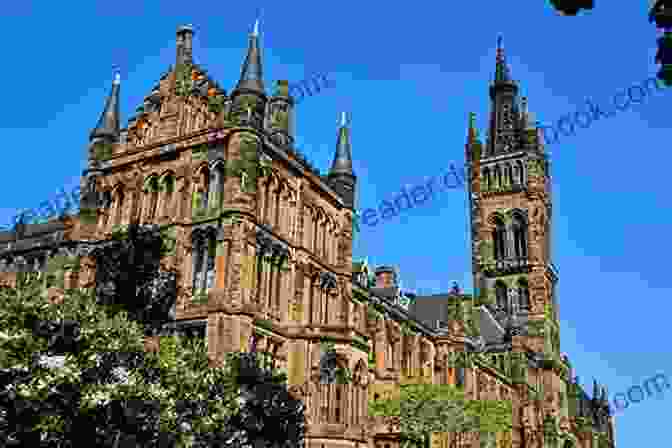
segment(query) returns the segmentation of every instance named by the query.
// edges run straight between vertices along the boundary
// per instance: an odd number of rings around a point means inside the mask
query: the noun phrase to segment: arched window
[[[521,179],[521,173],[519,161],[514,164],[513,171],[513,184],[518,185],[522,184]]]
[[[462,367],[457,367],[456,370],[456,386],[460,388],[464,387],[465,375],[464,368]]]
[[[216,240],[210,236],[207,241],[207,260],[205,284],[205,289],[210,289],[214,287],[215,275],[215,266],[216,244]]]
[[[502,174],[501,169],[499,165],[496,165],[494,169],[494,175],[493,186],[496,187],[500,187],[503,185],[502,182]]]
[[[507,310],[507,289],[506,285],[502,282],[498,281],[495,286],[496,300],[497,308],[503,310]]]
[[[215,165],[212,170],[210,174],[210,187],[212,199],[211,207],[217,207],[221,205],[223,195],[224,177],[224,173],[223,164],[220,162]]]
[[[501,260],[505,258],[506,254],[505,246],[506,242],[506,230],[505,226],[503,222],[500,218],[496,218],[495,223],[495,229],[493,230],[494,256],[496,260]]]
[[[484,185],[486,190],[488,190],[491,188],[491,184],[490,171],[487,167],[483,169],[482,174],[483,185]]]
[[[524,219],[520,216],[516,215],[513,219],[512,230],[513,228],[513,233],[514,253],[516,258],[527,258],[527,238],[526,225]]]
[[[204,259],[204,250],[205,242],[202,238],[197,238],[194,242],[194,246],[192,251],[194,263],[193,264],[193,284],[192,286],[194,291],[201,288],[202,282],[202,275]]]
[[[111,208],[112,200],[111,192],[106,190],[103,194],[102,203],[102,207],[106,209],[103,215],[103,220],[102,224],[106,228],[110,221]]]
[[[525,178],[524,165],[522,161],[517,161],[516,164],[516,169],[517,173],[516,178],[516,182],[521,185],[525,185]]]
[[[121,224],[122,215],[123,211],[124,199],[124,193],[122,187],[118,187],[116,191],[116,198],[115,213],[114,224],[117,225]]]
[[[512,167],[510,164],[506,164],[504,169],[505,179],[505,185],[509,185],[509,186],[513,184],[513,178]]]
[[[174,181],[172,174],[167,174],[164,180],[165,192],[165,198],[163,214],[169,217],[175,215],[175,208],[173,203]]]
[[[148,211],[147,220],[153,220],[156,215],[156,210],[158,199],[158,194],[159,188],[158,181],[157,177],[152,177],[149,182],[148,187],[149,196]]]
[[[207,210],[210,190],[210,174],[208,168],[203,168],[201,172],[200,180],[201,184],[201,202],[200,206],[202,210]]]
[[[529,290],[527,282],[525,279],[520,279],[518,282],[518,295],[519,305],[521,310],[530,310],[530,303]]]

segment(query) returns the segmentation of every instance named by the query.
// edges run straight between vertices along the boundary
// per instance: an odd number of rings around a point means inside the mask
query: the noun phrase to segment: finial
[[[113,83],[116,84],[120,84],[120,70],[118,65],[113,65],[113,68],[112,66],[115,76],[114,74],[114,79]]]
[[[496,57],[497,61],[503,61],[504,57],[503,49],[502,44],[503,39],[502,35],[499,35],[497,40],[497,44]]]
[[[347,116],[346,112],[342,112],[341,115],[341,120],[340,125],[341,127],[345,127],[347,124]]]
[[[474,128],[475,126],[475,121],[476,115],[474,112],[470,112],[469,115],[469,124],[470,128]]]
[[[257,37],[259,34],[259,19],[256,19],[255,22],[253,31],[252,36]]]

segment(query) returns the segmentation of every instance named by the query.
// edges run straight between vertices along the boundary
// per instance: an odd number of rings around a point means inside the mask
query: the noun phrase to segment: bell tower
[[[466,157],[469,174],[469,194],[471,210],[473,277],[478,303],[484,305],[507,333],[531,336],[535,341],[531,346],[543,352],[545,348],[559,353],[559,335],[557,321],[557,307],[554,293],[558,275],[552,263],[551,242],[551,226],[552,208],[549,163],[540,135],[540,129],[527,109],[527,99],[518,97],[519,85],[512,79],[505,60],[501,36],[498,40],[494,80],[489,89],[491,104],[488,133],[485,144],[481,143],[475,125],[475,116],[471,113],[466,148]]]

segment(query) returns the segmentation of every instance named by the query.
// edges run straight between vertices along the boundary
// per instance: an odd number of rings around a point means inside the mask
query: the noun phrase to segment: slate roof
[[[422,322],[429,327],[433,329],[438,329],[437,320],[446,322],[448,319],[448,310],[449,294],[435,294],[437,295],[425,296],[416,296],[415,301],[409,305],[409,314],[413,315],[418,320]]]

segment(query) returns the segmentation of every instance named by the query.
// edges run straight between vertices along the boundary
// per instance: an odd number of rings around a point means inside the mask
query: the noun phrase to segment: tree
[[[592,10],[594,7],[594,0],[551,0],[551,4],[555,7],[554,8],[564,15],[574,16],[577,15],[580,10],[585,9]]]
[[[144,352],[144,329],[142,323],[129,320],[126,310],[111,311],[98,303],[93,292],[69,291],[61,304],[53,304],[41,295],[41,287],[35,280],[19,288],[3,288],[0,292],[0,385],[0,446],[74,446],[73,442],[85,440],[92,446],[122,447],[131,442],[149,447],[204,446],[220,443],[235,447],[255,442],[255,446],[296,446],[303,436],[303,404],[289,397],[284,382],[287,377],[273,370],[256,368],[256,355],[230,353],[222,367],[210,367],[204,341],[168,336],[162,337],[158,353]]]
[[[109,312],[114,313],[122,309],[126,311],[130,319],[143,324],[146,335],[156,334],[170,317],[170,311],[176,299],[176,285],[174,273],[160,272],[160,259],[171,250],[174,243],[167,235],[162,235],[157,225],[143,226],[133,223],[126,229],[118,229],[113,234],[112,240],[93,251],[92,255],[96,261],[96,296],[100,303],[108,306]]]
[[[33,281],[25,289],[4,288],[0,296],[0,359],[0,445],[18,445],[45,446],[49,443],[88,439],[102,445],[120,437],[133,437],[147,447],[170,434],[179,434],[182,413],[178,412],[180,402],[203,401],[200,405],[206,412],[195,420],[194,426],[206,431],[225,428],[228,421],[238,408],[236,385],[227,367],[209,367],[204,344],[174,338],[175,350],[171,351],[168,343],[160,353],[145,353],[143,331],[138,323],[130,321],[123,310],[110,317],[96,302],[92,293],[70,292],[61,305],[51,304],[39,294],[40,286]],[[58,335],[65,326],[78,329],[66,335]]]
[[[369,415],[382,417],[392,424],[399,424],[402,437],[402,448],[414,446],[422,447],[428,443],[429,435],[433,433],[457,433],[477,431],[487,435],[502,431],[509,431],[512,426],[512,403],[492,400],[466,400],[464,392],[452,385],[414,384],[402,383],[396,395],[369,402]]]

